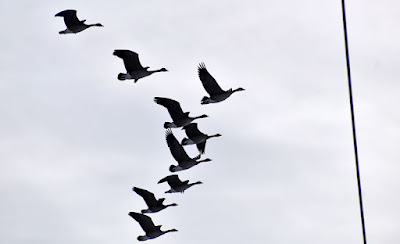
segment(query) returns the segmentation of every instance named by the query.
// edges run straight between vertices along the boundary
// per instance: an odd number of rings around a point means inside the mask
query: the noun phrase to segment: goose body
[[[167,182],[171,188],[171,189],[165,192],[166,193],[174,193],[179,192],[183,193],[186,190],[194,185],[201,184],[203,183],[200,181],[195,182],[193,183],[189,183],[189,180],[183,181],[183,182],[179,179],[178,175],[174,174],[175,175],[170,175],[162,179],[157,183],[159,184],[165,182]]]
[[[172,229],[164,231],[161,230],[161,225],[155,226],[151,218],[143,214],[138,213],[134,212],[130,212],[129,215],[137,221],[145,232],[145,236],[139,236],[136,238],[140,241],[145,241],[149,239],[153,239],[158,237],[169,232],[173,232],[177,231],[176,229]]]
[[[155,97],[154,102],[166,108],[167,108],[168,111],[173,121],[174,122],[165,122],[164,124],[164,128],[176,128],[185,126],[189,124],[194,120],[201,118],[203,118],[208,117],[208,116],[204,114],[200,116],[195,117],[191,117],[189,116],[189,112],[183,112],[182,108],[178,102],[172,99],[159,97]]]
[[[163,68],[156,70],[149,70],[148,71],[149,67],[143,67],[140,62],[139,59],[139,55],[136,53],[132,51],[128,50],[114,50],[113,55],[114,55],[122,59],[123,59],[125,68],[127,72],[126,74],[122,73],[118,73],[118,79],[120,80],[133,79],[135,83],[140,79],[148,76],[154,73],[159,72],[165,72],[168,70],[164,68]]]
[[[177,206],[176,202],[171,204],[165,205],[163,203],[165,199],[166,198],[161,198],[157,200],[154,195],[154,194],[144,189],[138,188],[139,187],[134,187],[133,190],[135,192],[143,198],[145,202],[148,207],[149,208],[141,211],[143,213],[155,213],[160,211],[170,206]]]
[[[209,97],[205,96],[203,98],[201,101],[201,104],[217,103],[223,101],[229,97],[234,93],[238,91],[242,91],[246,89],[241,88],[224,90],[220,87],[216,80],[212,77],[210,73],[208,72],[204,63],[200,63],[198,67],[198,74],[203,86],[208,94],[209,94]]]
[[[200,159],[200,155],[194,158],[190,158],[185,151],[182,146],[175,137],[172,132],[169,128],[166,132],[166,140],[171,153],[174,158],[178,163],[177,167],[176,165],[171,165],[169,169],[171,172],[175,172],[185,170],[190,168],[202,162],[207,162],[212,160],[208,158],[203,160],[198,160]]]
[[[188,138],[183,138],[182,142],[180,143],[183,145],[191,145],[196,144],[197,149],[198,149],[201,154],[204,154],[205,150],[206,142],[209,138],[222,136],[219,134],[209,135],[205,134],[198,130],[197,123],[192,123],[183,127]]]
[[[78,19],[76,14],[76,10],[64,10],[54,16],[59,17],[63,17],[67,29],[59,32],[59,34],[75,34],[80,32],[90,27],[94,26],[103,27],[103,25],[99,23],[93,24],[87,24],[83,23],[87,20],[82,20],[82,21]]]

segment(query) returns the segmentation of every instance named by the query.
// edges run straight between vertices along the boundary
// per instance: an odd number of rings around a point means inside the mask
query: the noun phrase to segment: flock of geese
[[[196,123],[191,123],[195,120],[208,117],[206,114],[193,117],[189,116],[189,112],[183,112],[179,102],[169,98],[155,97],[154,102],[166,108],[172,120],[173,121],[164,123],[165,133],[167,144],[173,157],[176,161],[178,165],[170,165],[169,171],[174,172],[186,170],[200,163],[212,160],[208,158],[200,160],[201,155],[205,153],[206,142],[209,138],[222,136],[220,134],[208,135],[201,132]],[[128,214],[139,223],[145,233],[143,236],[138,236],[138,241],[143,241],[156,238],[164,234],[177,231],[177,229],[161,230],[161,225],[155,225],[150,217],[145,214],[158,212],[172,206],[178,206],[174,203],[165,205],[164,202],[165,198],[161,198],[157,199],[154,194],[144,189],[133,187],[133,191],[143,198],[148,208],[141,210],[141,213],[131,212]],[[117,80],[132,80],[136,83],[140,79],[148,76],[154,73],[169,71],[164,68],[149,71],[149,67],[143,67],[140,62],[138,54],[131,50],[120,50],[116,50],[112,53],[123,60],[126,71],[126,73],[118,73]],[[201,104],[217,103],[223,101],[236,92],[245,90],[242,88],[223,90],[207,70],[204,63],[200,63],[198,67],[198,75],[204,88],[209,96],[204,96],[201,100]],[[59,32],[59,34],[75,34],[94,26],[103,27],[101,23],[91,24],[85,24],[85,20],[79,20],[76,14],[76,10],[64,10],[54,16],[63,17],[67,29]],[[200,181],[189,183],[189,180],[181,181],[177,174],[172,174],[158,181],[159,184],[167,182],[171,189],[164,193],[182,193],[189,188],[202,182]],[[187,145],[196,145],[200,155],[193,158],[189,157],[184,148]],[[172,132],[172,128],[180,128],[184,129],[187,136],[180,143]]]

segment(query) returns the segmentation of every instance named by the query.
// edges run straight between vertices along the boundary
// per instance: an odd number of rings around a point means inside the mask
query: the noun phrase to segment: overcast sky
[[[149,216],[164,229],[176,228],[180,230],[147,242],[169,244],[200,243],[353,244],[362,242],[351,129],[340,1],[297,0],[241,1],[232,0],[208,1],[157,0],[79,1],[22,1],[0,1],[1,43],[0,74],[1,78],[0,101],[0,243],[14,244],[31,243],[84,244],[137,243],[136,237],[144,234],[139,225],[127,214],[131,211],[138,212],[146,207],[144,201],[130,189],[135,186],[154,192],[157,197],[166,197],[166,203],[176,203],[180,205]],[[394,0],[347,1],[348,28],[366,227],[369,243],[398,244],[400,239],[399,153],[400,137],[399,95],[400,3]],[[168,166],[175,163],[166,144],[163,123],[171,120],[166,109],[152,102],[155,96],[172,98],[181,102],[183,110],[195,115],[208,114],[208,118],[198,120],[198,128],[206,134],[220,133],[223,137],[213,138],[207,144],[205,156],[214,160],[179,173],[180,179],[204,182],[180,194],[164,194],[170,186],[156,183],[169,174]],[[116,80],[118,73],[125,72],[122,60],[112,54],[114,49],[129,49],[138,53],[142,64],[152,69],[167,68],[169,72],[157,73],[136,82]],[[224,89],[242,87],[247,91],[236,93],[220,104],[201,105],[200,100],[206,93],[197,76],[197,65],[204,61],[208,70]],[[76,9],[78,17],[89,23],[102,23],[104,28],[93,27],[75,35],[61,35],[57,33],[66,28],[62,19],[53,15],[65,9]],[[179,141],[185,136],[184,131],[172,129]],[[190,156],[198,155],[195,146],[186,146]]]

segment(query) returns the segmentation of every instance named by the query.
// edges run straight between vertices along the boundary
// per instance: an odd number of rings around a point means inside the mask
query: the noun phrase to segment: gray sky
[[[158,197],[166,196],[166,203],[177,202],[179,206],[151,215],[155,224],[162,224],[164,229],[177,228],[179,232],[166,234],[150,243],[302,243],[347,244],[362,243],[348,99],[340,1],[295,0],[281,1],[155,1],[43,1],[39,4],[23,0],[0,2],[0,20],[2,24],[0,71],[1,80],[0,99],[0,183],[0,242],[10,244],[41,243],[76,244],[137,243],[136,236],[144,234],[140,227],[127,213],[145,208],[145,202],[130,189],[135,186],[151,190]],[[398,29],[400,3],[393,0],[377,1],[347,1],[347,12],[354,95],[367,234],[369,243],[397,244],[400,238],[398,227],[400,223],[399,171],[400,117],[398,111],[400,33]],[[155,96],[168,97],[180,101],[183,109],[193,115],[208,114],[209,118],[198,120],[199,129],[208,134],[220,133],[224,136],[208,141],[205,156],[214,160],[179,173],[181,180],[204,181],[183,194],[164,195],[168,184],[155,184],[169,173],[168,166],[175,163],[165,141],[163,123],[171,120],[166,110],[152,101]],[[117,74],[125,71],[122,60],[112,55],[114,49],[128,49],[139,53],[142,64],[155,69],[166,67],[170,72],[154,74],[137,82],[117,80]],[[197,76],[197,65],[203,62],[224,89],[242,87],[246,89],[220,104],[200,105],[201,98],[206,94]],[[79,19],[86,19],[88,23],[102,23],[104,28],[91,28],[75,35],[58,35],[65,27],[63,19],[53,16],[64,9],[77,9]],[[180,140],[186,135],[175,128],[172,133]],[[187,146],[187,153],[196,156],[196,148]]]

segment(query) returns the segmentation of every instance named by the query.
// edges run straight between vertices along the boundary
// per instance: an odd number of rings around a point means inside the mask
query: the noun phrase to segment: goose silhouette
[[[57,17],[63,17],[67,29],[59,32],[59,34],[75,34],[80,32],[86,29],[94,26],[103,27],[103,25],[99,23],[93,24],[87,24],[83,23],[87,20],[84,20],[80,21],[77,17],[76,12],[78,11],[74,10],[65,10],[60,12],[55,15]]]
[[[163,203],[165,199],[166,198],[161,198],[157,200],[154,195],[154,194],[144,189],[139,188],[137,187],[133,187],[133,191],[135,192],[143,198],[145,202],[148,207],[148,209],[142,210],[141,213],[155,213],[160,211],[168,207],[173,206],[177,206],[176,202],[171,204],[165,205]]]
[[[246,89],[240,88],[242,87],[232,90],[233,89],[224,90],[221,88],[217,82],[211,75],[206,68],[206,67],[204,63],[200,63],[198,67],[198,74],[204,88],[209,95],[209,97],[205,96],[201,99],[201,104],[217,103],[223,101],[229,97],[234,93],[239,91],[243,91]]]
[[[167,69],[163,68],[156,70],[149,70],[148,71],[149,67],[143,67],[141,64],[139,60],[139,55],[135,52],[128,50],[114,50],[113,55],[114,55],[122,59],[123,59],[124,65],[127,72],[126,74],[122,73],[119,73],[117,78],[122,81],[128,79],[133,79],[135,84],[139,79],[140,79],[148,76],[154,73],[160,72],[164,72],[168,71]]]
[[[205,118],[209,116],[204,114],[200,116],[195,117],[191,117],[189,116],[189,112],[183,112],[182,107],[181,109],[180,103],[172,99],[159,97],[155,97],[154,102],[166,108],[167,108],[168,111],[173,121],[174,122],[165,122],[164,124],[164,128],[176,128],[185,126],[189,124],[194,120],[201,118]]]
[[[161,225],[155,226],[151,218],[143,214],[138,213],[134,212],[130,212],[129,215],[139,223],[142,228],[145,232],[145,236],[139,236],[136,238],[140,241],[145,241],[149,239],[153,239],[158,237],[169,232],[174,232],[178,230],[174,229],[171,229],[164,231],[161,230]]]

